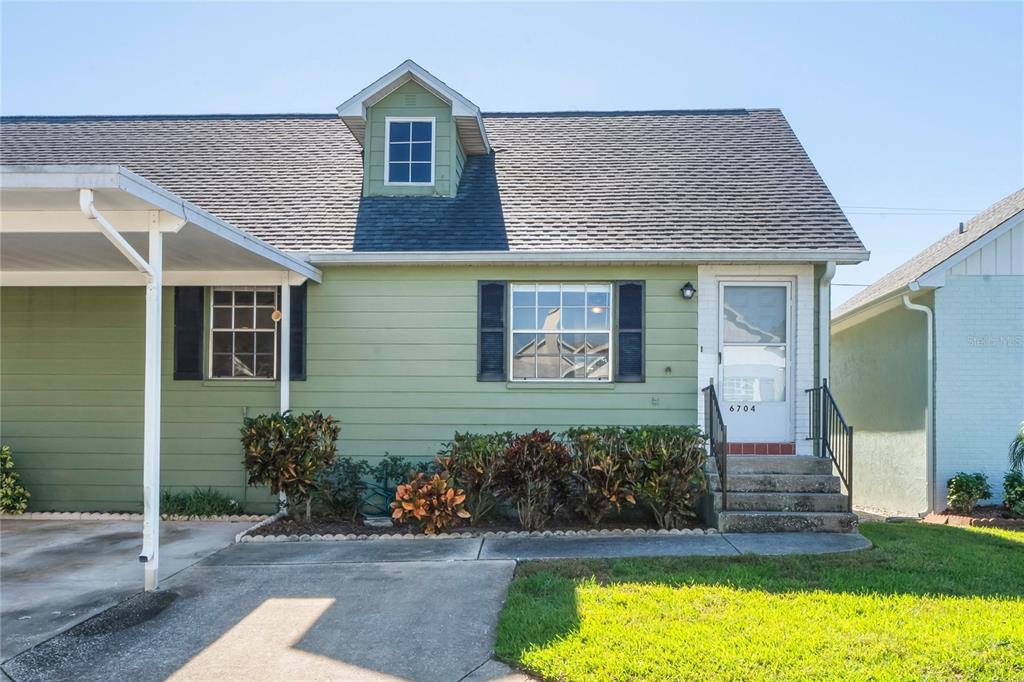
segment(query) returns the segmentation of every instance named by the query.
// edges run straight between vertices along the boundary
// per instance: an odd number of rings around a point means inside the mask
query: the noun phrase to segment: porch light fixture
[[[691,300],[696,292],[695,288],[691,282],[687,282],[680,290],[682,297],[686,300]]]

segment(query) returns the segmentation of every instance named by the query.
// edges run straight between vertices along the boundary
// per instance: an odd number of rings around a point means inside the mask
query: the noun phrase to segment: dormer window
[[[385,153],[386,185],[434,185],[434,161],[435,119],[431,117],[387,117],[385,123]]]

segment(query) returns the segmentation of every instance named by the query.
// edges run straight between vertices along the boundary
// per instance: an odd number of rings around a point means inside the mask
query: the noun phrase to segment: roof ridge
[[[0,115],[0,122],[61,122],[84,121],[181,120],[246,120],[275,119],[338,119],[337,113],[292,113],[216,113],[194,114],[81,114],[55,115]],[[579,110],[523,111],[514,112],[504,111],[482,112],[484,117],[561,117],[584,116],[592,117],[609,116],[719,115],[745,115],[750,113],[771,112],[781,112],[780,108],[718,108],[716,109],[660,109],[638,110]]]
[[[124,114],[105,115],[99,114],[73,115],[6,115],[0,116],[0,122],[16,122],[25,121],[48,122],[94,121],[115,120],[120,121],[143,120],[247,120],[274,119],[339,119],[336,113],[282,113],[260,114],[239,114],[217,113],[215,114],[138,114],[134,115]]]

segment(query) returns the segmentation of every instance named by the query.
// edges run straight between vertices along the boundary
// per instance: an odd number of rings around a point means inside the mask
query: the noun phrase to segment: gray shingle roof
[[[323,115],[4,118],[0,124],[0,161],[9,164],[119,164],[281,248],[301,252],[459,250],[562,251],[737,249],[856,251],[864,248],[779,110],[731,110],[725,111],[489,114],[484,117],[495,154],[469,157],[457,198],[365,198],[361,196],[361,149],[339,118]]]
[[[958,229],[948,234],[858,293],[836,308],[832,314],[833,319],[843,316],[903,289],[933,268],[978,240],[1024,209],[1024,187],[1001,200],[965,223],[963,233]]]

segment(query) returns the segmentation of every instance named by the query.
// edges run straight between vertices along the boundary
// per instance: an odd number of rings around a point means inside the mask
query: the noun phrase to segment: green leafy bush
[[[335,459],[332,465],[322,470],[316,478],[316,491],[314,496],[317,502],[323,505],[334,514],[354,521],[359,513],[368,486],[366,478],[370,471],[370,466],[366,460],[357,460],[347,457],[340,457]]]
[[[454,488],[447,479],[436,473],[428,477],[425,473],[417,473],[410,482],[397,486],[395,499],[391,504],[393,519],[401,523],[419,523],[426,534],[448,531],[459,519],[470,519],[470,513],[462,506],[466,498],[464,491]]]
[[[457,433],[451,441],[445,444],[435,460],[439,469],[466,493],[466,507],[471,515],[471,524],[477,525],[491,515],[497,503],[496,492],[496,466],[513,439],[512,432],[488,434]]]
[[[13,456],[9,446],[3,445],[0,449],[0,513],[21,514],[26,511],[30,494],[20,481],[20,474],[16,472]]]
[[[242,513],[241,505],[235,500],[223,493],[212,488],[204,490],[198,487],[188,492],[183,491],[174,493],[168,490],[161,491],[161,513],[170,515],[207,517],[211,516],[234,515]]]
[[[245,418],[241,436],[249,485],[269,485],[274,495],[284,491],[290,508],[305,501],[305,518],[310,519],[310,501],[317,477],[321,471],[332,464],[336,451],[336,441],[340,433],[340,426],[334,418],[317,411],[307,414],[296,414],[289,412]]]
[[[948,507],[955,512],[962,513],[969,513],[976,507],[979,500],[991,499],[991,490],[986,476],[981,473],[968,474],[963,472],[958,472],[948,482],[948,495],[947,499]]]
[[[571,470],[570,502],[574,510],[586,518],[592,525],[597,526],[612,509],[620,511],[623,504],[635,504],[636,500],[630,475],[631,453],[627,445],[629,429],[618,427],[580,427],[565,431],[561,436],[570,449],[572,465]]]
[[[630,480],[637,499],[652,512],[659,527],[671,529],[680,527],[696,516],[696,505],[707,484],[704,472],[704,465],[706,458],[705,441],[697,427],[664,426],[645,426],[624,429],[623,434],[630,461]]]
[[[1012,470],[1004,476],[1004,505],[1011,511],[1016,514],[1024,516],[1024,473],[1018,470]]]
[[[515,436],[496,465],[495,477],[496,489],[516,507],[521,525],[528,530],[540,530],[554,517],[565,501],[570,467],[570,457],[568,449],[556,440],[550,431],[535,430],[531,433]]]
[[[410,462],[403,457],[387,454],[371,470],[372,476],[376,483],[383,488],[393,491],[399,482],[408,480],[412,474],[417,473],[417,465]]]

